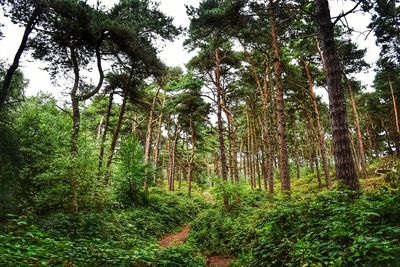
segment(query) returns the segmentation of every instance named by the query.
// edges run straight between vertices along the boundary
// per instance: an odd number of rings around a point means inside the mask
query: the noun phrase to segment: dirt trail
[[[229,262],[234,258],[224,256],[212,255],[208,255],[207,258],[207,262],[206,266],[209,267],[225,267],[229,265]]]
[[[158,243],[162,248],[166,248],[175,245],[179,245],[183,244],[186,240],[190,230],[190,226],[186,223],[179,232],[169,234],[161,238],[158,242]],[[229,265],[229,263],[233,258],[231,257],[215,255],[205,255],[206,258],[207,256],[206,265],[208,267],[225,267]]]
[[[189,232],[190,228],[188,224],[185,224],[181,230],[181,231],[174,233],[169,234],[161,238],[158,242],[159,245],[164,248],[170,247],[170,246],[183,244],[185,242]]]

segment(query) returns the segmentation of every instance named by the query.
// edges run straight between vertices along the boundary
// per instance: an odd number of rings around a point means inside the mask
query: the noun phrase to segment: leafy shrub
[[[199,252],[187,245],[180,246],[173,246],[166,249],[160,250],[156,253],[154,261],[154,266],[167,266],[165,267],[174,266],[184,266],[197,267],[201,267],[205,265],[204,258],[199,255]]]
[[[75,215],[60,213],[45,216],[37,218],[37,224],[48,233],[54,236],[60,236],[73,239],[82,238],[99,238],[110,241],[115,240],[121,240],[133,236],[139,239],[153,239],[162,235],[185,223],[190,220],[199,213],[205,203],[195,198],[179,197],[172,194],[159,190],[150,192],[147,205],[134,208],[122,209],[114,209],[99,213],[83,211]]]
[[[267,196],[265,191],[256,189],[257,190],[248,190],[246,183],[237,184],[226,181],[226,182],[219,180],[213,190],[214,195],[215,194],[218,204],[223,205],[224,203],[224,196],[227,200],[228,205],[224,205],[225,209],[230,212],[239,212],[241,208],[246,207],[257,207],[263,204],[267,201]]]
[[[150,164],[144,164],[144,154],[143,149],[139,142],[131,135],[121,143],[121,149],[119,150],[120,162],[118,172],[119,183],[116,190],[119,196],[119,200],[124,204],[129,205],[142,205],[147,203],[147,192],[143,189],[145,184],[149,184],[154,173],[154,172]]]
[[[125,210],[119,209],[101,213],[81,212],[76,215],[57,213],[36,218],[11,217],[0,232],[0,266],[11,266],[32,265],[43,266],[48,265],[101,266],[203,266],[203,260],[196,251],[186,246],[170,248],[163,250],[155,243],[157,238],[192,219],[204,205],[200,200],[181,197],[161,191],[156,191],[149,195],[149,205]],[[38,226],[32,225],[33,220]]]
[[[267,213],[256,229],[256,237],[252,245],[254,254],[253,266],[353,266],[368,265],[372,266],[383,265],[395,266],[394,263],[400,259],[400,212],[400,197],[398,193],[393,195],[388,193],[372,193],[355,198],[347,193],[333,192],[316,198],[292,203],[283,203]]]
[[[229,213],[224,210],[215,208],[207,210],[200,214],[192,224],[189,236],[190,242],[194,243],[205,252],[213,254],[225,254],[230,255],[238,253],[249,248],[248,245],[253,237],[254,233],[254,227],[253,222],[256,221],[252,215],[246,213],[239,214]]]
[[[390,172],[384,175],[384,181],[390,186],[394,188],[400,187],[400,173],[395,171],[391,172]]]

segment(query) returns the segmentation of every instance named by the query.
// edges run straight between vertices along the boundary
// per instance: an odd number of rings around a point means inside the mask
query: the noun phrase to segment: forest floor
[[[187,224],[185,224],[179,232],[171,233],[166,235],[159,239],[158,244],[161,246],[159,247],[166,248],[175,245],[179,245],[183,244],[186,240],[190,230],[190,226]]]
[[[180,231],[168,234],[159,239],[158,244],[163,248],[167,248],[171,246],[179,245],[184,244],[190,231],[190,226],[187,224],[185,224]],[[209,267],[224,267],[229,265],[229,263],[233,258],[233,257],[217,255],[205,255],[206,259],[207,258],[206,262],[206,266]]]

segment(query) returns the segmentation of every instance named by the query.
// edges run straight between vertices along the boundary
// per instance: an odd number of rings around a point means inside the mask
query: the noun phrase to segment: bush
[[[249,249],[249,245],[254,235],[254,222],[256,222],[255,216],[249,213],[233,214],[221,209],[215,208],[207,210],[200,214],[192,224],[189,236],[189,241],[196,244],[199,247],[206,253],[215,254],[236,255],[241,252]]]
[[[258,224],[256,237],[252,245],[254,256],[253,266],[354,266],[367,265],[372,266],[383,265],[392,266],[400,260],[400,207],[400,197],[398,193],[393,195],[389,193],[374,193],[363,195],[357,198],[347,193],[337,192],[332,192],[313,199],[309,199],[293,203],[284,203],[266,214],[263,220]]]
[[[101,213],[81,212],[76,215],[57,213],[36,218],[16,217],[9,218],[0,234],[0,266],[37,265],[44,265],[109,266],[203,266],[203,260],[196,251],[186,246],[162,250],[156,243],[157,238],[192,219],[205,204],[199,200],[181,197],[161,191],[150,193],[148,205],[125,210],[121,209],[112,210]]]
[[[165,267],[174,266],[181,266],[200,267],[205,266],[204,258],[199,255],[199,252],[187,245],[183,245],[181,246],[173,246],[166,249],[160,250],[156,253],[154,261],[154,266],[167,266]]]
[[[394,172],[390,172],[384,175],[384,180],[389,186],[393,188],[397,188],[400,187],[400,173],[393,171]]]

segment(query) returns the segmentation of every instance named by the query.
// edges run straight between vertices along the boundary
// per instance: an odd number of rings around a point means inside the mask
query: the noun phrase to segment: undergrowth
[[[205,205],[200,199],[178,196],[160,191],[150,193],[148,205],[139,207],[109,210],[102,213],[84,212],[74,215],[55,213],[44,217],[16,216],[9,215],[9,219],[0,232],[0,266],[26,266],[30,265],[41,266],[146,266],[203,266],[203,258],[199,256],[197,251],[187,246],[184,246],[162,249],[157,245],[156,240],[162,235],[191,220]]]

